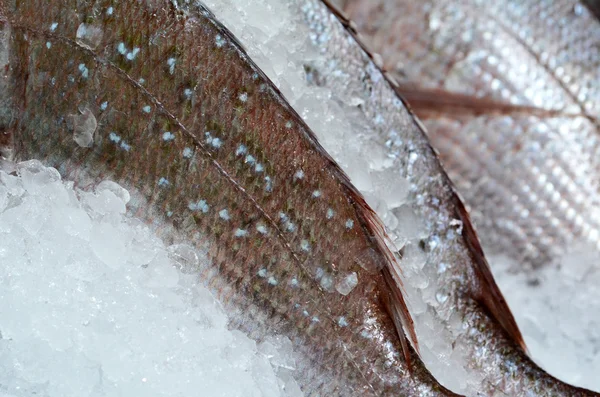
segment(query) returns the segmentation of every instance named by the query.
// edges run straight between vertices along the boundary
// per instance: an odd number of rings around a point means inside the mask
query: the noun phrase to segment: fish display
[[[302,358],[296,377],[306,395],[372,396],[456,396],[430,375],[419,338],[419,320],[429,314],[433,326],[461,355],[465,370],[478,376],[466,395],[592,396],[597,394],[570,386],[549,376],[529,360],[518,329],[490,272],[468,217],[417,120],[398,97],[393,84],[356,39],[351,27],[326,3],[302,0],[292,3],[321,52],[336,62],[306,65],[312,83],[334,88],[339,99],[360,104],[358,115],[370,134],[367,139],[384,148],[399,176],[410,183],[409,206],[422,221],[427,235],[395,248],[378,217],[300,117],[245,52],[233,35],[200,3],[169,1],[3,1],[0,6],[0,60],[5,64],[0,96],[0,130],[5,157],[42,159],[82,187],[110,177],[133,191],[129,212],[156,225],[163,238],[188,243],[207,253],[214,265],[196,270],[233,315],[233,325],[257,337],[270,333],[286,335]],[[426,257],[422,273],[427,279],[426,311],[411,316],[405,300],[410,287],[403,275],[403,263],[415,249]]]
[[[428,1],[416,3],[409,1],[357,1],[340,2],[374,51],[380,53],[384,67],[397,79],[402,93],[424,122],[433,145],[439,152],[444,165],[469,208],[482,241],[489,252],[507,254],[516,262],[515,270],[528,272],[535,278],[532,269],[552,265],[576,243],[584,244],[596,251],[600,249],[599,121],[600,109],[600,23],[582,2],[569,0],[557,1],[503,1],[490,5],[475,1]]]

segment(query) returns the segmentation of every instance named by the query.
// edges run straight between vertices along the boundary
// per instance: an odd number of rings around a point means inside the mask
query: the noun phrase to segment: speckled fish
[[[336,101],[354,106],[356,113],[361,115],[360,122],[368,126],[361,134],[387,148],[388,157],[393,159],[398,176],[408,181],[410,188],[409,201],[417,219],[424,223],[425,236],[405,247],[413,251],[420,249],[427,259],[415,276],[426,282],[413,288],[409,276],[405,284],[408,292],[418,295],[425,305],[412,312],[418,336],[432,329],[438,341],[430,341],[429,354],[423,356],[428,367],[443,384],[470,395],[553,396],[584,396],[598,394],[565,384],[544,372],[528,357],[518,328],[491,276],[489,268],[467,214],[427,139],[421,124],[397,97],[398,86],[393,77],[378,67],[381,63],[379,57],[368,52],[356,32],[355,25],[331,5],[314,0],[297,0],[296,3],[310,32],[311,39],[329,61],[311,68],[316,84],[332,88]],[[444,364],[443,356],[457,358]],[[425,347],[421,342],[421,351],[425,352]]]
[[[234,325],[257,337],[274,333],[288,336],[301,358],[296,376],[306,395],[336,396],[456,396],[433,379],[411,347],[418,345],[400,288],[398,262],[386,246],[384,229],[370,208],[298,116],[240,47],[231,34],[201,5],[180,10],[178,3],[158,0],[145,1],[1,1],[1,59],[3,63],[1,130],[5,146],[10,139],[15,159],[39,158],[82,186],[110,177],[134,192],[128,209],[138,217],[153,222],[167,239],[183,241],[207,252],[214,265],[198,270],[232,313]],[[412,343],[405,342],[405,331]]]
[[[346,1],[346,9],[374,50],[381,54],[386,69],[396,78],[413,109],[423,118],[433,144],[439,151],[446,168],[469,207],[485,247],[492,253],[507,254],[525,270],[556,263],[576,242],[600,251],[600,83],[600,23],[583,3],[571,0],[551,1],[505,1],[486,4],[476,1],[356,1]],[[586,2],[592,10],[597,10],[597,2]]]

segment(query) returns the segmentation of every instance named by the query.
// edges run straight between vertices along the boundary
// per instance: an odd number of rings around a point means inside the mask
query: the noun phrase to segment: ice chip
[[[356,286],[358,282],[357,272],[351,272],[351,273],[341,277],[335,285],[335,289],[341,294],[345,296],[349,294]]]

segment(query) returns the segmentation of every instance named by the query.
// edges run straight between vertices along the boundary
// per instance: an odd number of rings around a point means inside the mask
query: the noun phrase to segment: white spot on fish
[[[183,150],[182,154],[184,158],[191,158],[193,154],[193,150],[191,148],[187,147]]]
[[[169,66],[169,70],[170,74],[174,74],[175,70],[176,60],[175,58],[169,58],[167,61],[167,65]]]
[[[113,141],[111,142],[119,143],[121,141],[121,137],[114,132],[110,132],[109,135],[109,140]]]
[[[249,234],[247,230],[242,229],[238,228],[239,229],[236,229],[235,233],[234,233],[236,237],[245,237]]]
[[[230,217],[227,209],[222,209],[219,213],[220,218],[227,221],[230,220]]]
[[[210,208],[206,201],[202,199],[195,203],[193,202],[189,203],[188,208],[193,211],[194,211],[198,210],[204,213],[208,212]]]
[[[52,45],[52,43],[48,41],[47,43],[46,41],[46,45],[47,49],[50,49]]]
[[[326,214],[326,218],[328,219],[332,219],[334,217],[335,213],[333,209],[332,208],[328,208]]]
[[[142,110],[145,113],[150,113],[151,111],[151,106],[147,105],[143,107]]]
[[[320,281],[320,284],[322,288],[328,291],[332,289],[333,283],[332,277],[328,275],[323,275],[323,276]]]
[[[167,131],[163,133],[162,136],[163,141],[167,142],[171,141],[175,139],[175,135],[170,132],[171,131]]]
[[[131,150],[131,146],[124,141],[121,141],[120,146],[122,149],[128,152]]]
[[[191,97],[193,93],[192,89],[188,88],[187,88],[185,89],[184,90],[184,95],[188,100],[192,98]]]
[[[321,191],[319,190],[315,190],[314,192],[313,190],[312,196],[313,198],[317,198],[321,197]]]
[[[264,169],[263,165],[259,163],[257,163],[255,167],[255,171],[259,173],[263,171]]]
[[[138,81],[139,84],[141,85],[145,84],[146,80],[144,78],[140,78]]]
[[[170,184],[168,180],[166,178],[162,177],[161,177],[158,182],[158,185],[164,187],[168,186]]]
[[[295,180],[299,179],[303,179],[305,175],[303,170],[299,169],[301,170],[296,171],[293,178]]]
[[[104,102],[100,105],[100,109],[103,111],[105,111],[107,109],[108,103],[106,100],[105,102]]]
[[[251,164],[251,165],[255,163],[256,161],[256,159],[251,155],[247,155],[245,159],[245,162]]]
[[[350,230],[351,229],[352,229],[354,225],[354,221],[351,219],[347,219],[346,224],[345,222],[345,227]]]
[[[83,78],[87,79],[89,76],[89,71],[85,64],[81,63],[82,64],[79,64],[78,68],[81,73]]]
[[[222,142],[220,138],[213,138],[211,142],[209,143],[215,148],[220,148],[222,146]]]
[[[305,310],[302,312],[305,317],[308,317],[309,315],[309,313]]]
[[[270,278],[269,276],[268,282],[269,284],[274,286],[278,284],[278,282],[272,275]]]
[[[292,128],[292,124],[293,125],[291,121],[287,121],[285,124],[285,127],[288,129]]]
[[[124,43],[122,42],[120,43],[119,43],[117,47],[117,51],[122,55],[125,55],[127,53],[127,49]]]
[[[316,269],[316,278],[318,279],[322,278],[324,274],[324,270],[320,267]]]
[[[106,14],[109,16],[111,16],[113,14],[114,10],[112,6],[111,6],[106,10]]]
[[[265,268],[261,268],[258,272],[257,275],[263,278],[267,277],[267,270]]]
[[[296,226],[293,222],[289,221],[286,221],[286,230],[289,232],[295,232],[296,230]]]
[[[273,188],[272,185],[272,181],[270,177],[269,176],[265,176],[265,183],[266,181],[265,191],[270,192],[272,192]]]
[[[247,151],[246,145],[240,144],[236,150],[235,154],[238,156],[245,154]]]
[[[311,322],[315,322],[314,323],[320,322],[319,318],[315,316],[311,318]]]
[[[167,211],[167,217],[171,217],[173,214],[173,212],[171,211]]]
[[[58,23],[57,22],[53,22],[50,27],[50,31],[53,31],[51,32],[55,31],[58,26]]]
[[[262,234],[266,234],[268,230],[267,229],[264,225],[260,224],[259,223],[256,227],[257,231]]]
[[[246,102],[248,98],[248,94],[244,92],[245,93],[240,94],[239,97],[238,97],[240,101],[245,102]]]
[[[296,278],[292,278],[290,282],[291,286],[296,287],[299,285],[298,280]]]
[[[215,43],[218,48],[224,47],[222,46],[225,45],[226,42],[224,38],[219,34],[217,34],[215,38]]]
[[[301,249],[306,252],[310,251],[310,245],[308,241],[306,240],[302,240],[300,244]]]
[[[338,325],[341,327],[345,327],[348,326],[348,323],[345,317],[341,316],[343,317],[339,317],[338,321]]]
[[[131,52],[127,53],[126,58],[131,61],[135,59],[137,55],[140,52],[140,48],[136,47]]]

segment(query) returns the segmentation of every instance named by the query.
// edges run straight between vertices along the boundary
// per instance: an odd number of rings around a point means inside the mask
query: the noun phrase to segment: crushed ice
[[[198,283],[196,275],[189,269],[207,260],[190,246],[180,244],[166,247],[142,222],[124,216],[130,193],[114,182],[104,181],[90,191],[74,190],[72,182],[64,182],[57,171],[34,160],[11,166],[17,173],[0,172],[0,396],[42,395],[50,397],[85,396],[163,396],[196,395],[200,389],[206,396],[300,396],[300,390],[292,377],[295,364],[290,341],[285,338],[267,337],[258,344],[241,332],[227,329],[227,316],[207,289]]]

